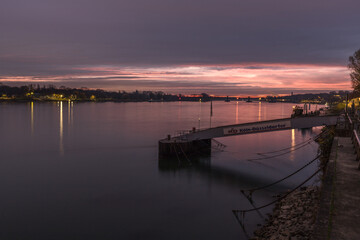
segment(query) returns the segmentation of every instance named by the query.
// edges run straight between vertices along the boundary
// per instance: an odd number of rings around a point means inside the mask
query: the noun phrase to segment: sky
[[[237,96],[248,95],[271,95],[312,92],[324,92],[336,90],[351,90],[351,85],[347,65],[348,57],[360,48],[359,0],[175,0],[0,0],[0,82],[7,85],[48,84],[59,86],[98,88],[117,91],[150,90],[171,93],[203,93]]]

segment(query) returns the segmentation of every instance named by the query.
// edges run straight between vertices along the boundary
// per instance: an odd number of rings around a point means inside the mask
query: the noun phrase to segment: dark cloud
[[[43,56],[54,61],[68,61],[74,64],[78,63],[95,64],[101,63],[144,64],[230,63],[237,62],[312,62],[343,63],[348,55],[358,48],[360,26],[357,22],[360,2],[353,0],[302,1],[288,0],[241,0],[206,0],[179,1],[171,0],[85,0],[72,1],[40,0],[25,1],[2,0],[0,4],[0,29],[6,35],[1,38],[2,53],[36,56]]]
[[[309,1],[287,0],[126,0],[61,0],[1,0],[0,5],[0,76],[52,76],[84,73],[92,70],[81,70],[78,66],[96,66],[100,65],[133,66],[214,65],[239,64],[251,62],[255,64],[247,69],[262,69],[255,63],[290,63],[340,65],[346,65],[347,57],[360,47],[360,26],[358,19],[359,0],[317,0]],[[166,74],[172,75],[170,69]]]
[[[247,66],[243,68],[246,69],[256,70],[263,69],[270,69],[274,70],[279,69],[283,69],[282,67],[270,66]]]

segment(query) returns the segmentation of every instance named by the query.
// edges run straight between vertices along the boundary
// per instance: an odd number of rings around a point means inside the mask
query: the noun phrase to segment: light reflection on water
[[[68,126],[70,126],[71,122],[71,101],[68,101]]]
[[[64,102],[60,101],[59,106],[59,118],[60,116],[59,121],[59,147],[60,155],[63,155],[64,153],[63,135],[64,134],[63,119],[63,103]]]
[[[201,123],[201,127],[208,127],[210,120],[210,102],[140,103],[36,103],[24,104],[0,104],[0,129],[3,136],[0,140],[2,159],[0,163],[1,198],[0,207],[3,217],[0,221],[4,238],[61,239],[205,239],[246,239],[231,213],[232,209],[252,207],[238,190],[263,185],[284,176],[316,155],[317,147],[316,142],[286,155],[267,159],[269,152],[283,148],[292,147],[318,133],[319,129],[307,130],[292,130],[216,139],[228,146],[222,151],[213,150],[211,157],[191,158],[193,164],[161,162],[157,159],[157,141],[178,130],[189,130]],[[289,117],[293,104],[275,103],[213,102],[212,126],[217,126],[234,123],[234,108],[236,123]],[[259,205],[269,202],[274,194],[292,187],[314,170],[315,164],[297,176],[278,186],[254,194],[254,202]],[[257,214],[249,214],[246,218],[247,229],[250,233],[262,219]],[[264,158],[257,161],[248,161],[254,158]]]
[[[261,106],[261,101],[259,101],[259,105],[257,106],[259,106],[258,117],[258,121],[261,121],[262,117]]]
[[[34,103],[32,102],[30,103],[31,113],[31,117],[30,121],[31,127],[31,135],[35,134],[34,133]]]
[[[295,129],[292,129],[291,132],[291,150],[294,151],[295,149],[296,142],[295,137]],[[291,152],[290,155],[290,160],[294,160],[295,154],[294,156],[294,152]]]
[[[236,104],[236,108],[235,112],[236,110],[235,119],[236,119],[235,123],[238,124],[239,122],[239,103],[237,100]]]

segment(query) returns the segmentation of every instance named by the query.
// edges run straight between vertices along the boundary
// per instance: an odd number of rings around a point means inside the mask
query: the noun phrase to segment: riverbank
[[[280,201],[276,203],[273,212],[262,227],[254,232],[253,240],[284,239],[296,240],[307,239],[312,239],[313,235],[315,222],[319,218],[318,214],[318,210],[322,204],[320,200],[324,201],[324,191],[328,189],[329,184],[331,184],[331,179],[328,177],[333,175],[333,160],[336,153],[334,142],[335,128],[324,128],[322,132],[327,132],[318,138],[319,148],[322,154],[319,164],[319,167],[323,169],[322,184],[321,186],[312,186],[302,187],[291,193]],[[324,219],[323,215],[320,218]]]
[[[319,195],[320,191],[318,186],[309,186],[298,189],[276,204],[272,214],[269,218],[264,226],[254,232],[254,236],[251,240],[269,240],[288,239],[295,240],[310,239],[312,234],[318,208]]]
[[[360,172],[358,168],[359,163],[354,154],[353,145],[350,137],[335,137],[332,146],[326,169],[322,178],[322,183],[321,187],[312,186],[300,189],[292,193],[287,197],[276,204],[272,214],[269,218],[264,226],[254,232],[253,240],[278,239],[313,239],[317,240],[340,239],[358,239],[360,235],[360,230],[358,227],[360,223],[360,208],[358,204],[360,199],[360,190],[358,186],[360,182]]]

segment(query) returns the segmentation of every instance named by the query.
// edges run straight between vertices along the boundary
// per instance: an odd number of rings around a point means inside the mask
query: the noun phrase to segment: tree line
[[[133,92],[119,91],[106,91],[101,89],[75,88],[70,88],[62,86],[58,88],[56,86],[52,85],[43,86],[30,84],[31,85],[17,87],[4,85],[0,83],[0,96],[6,96],[18,100],[55,100],[56,98],[61,99],[65,99],[81,101],[93,100],[100,101],[147,101],[151,100],[158,101],[173,101],[178,100],[178,96],[171,94],[167,94],[161,91],[139,91],[137,90]]]

